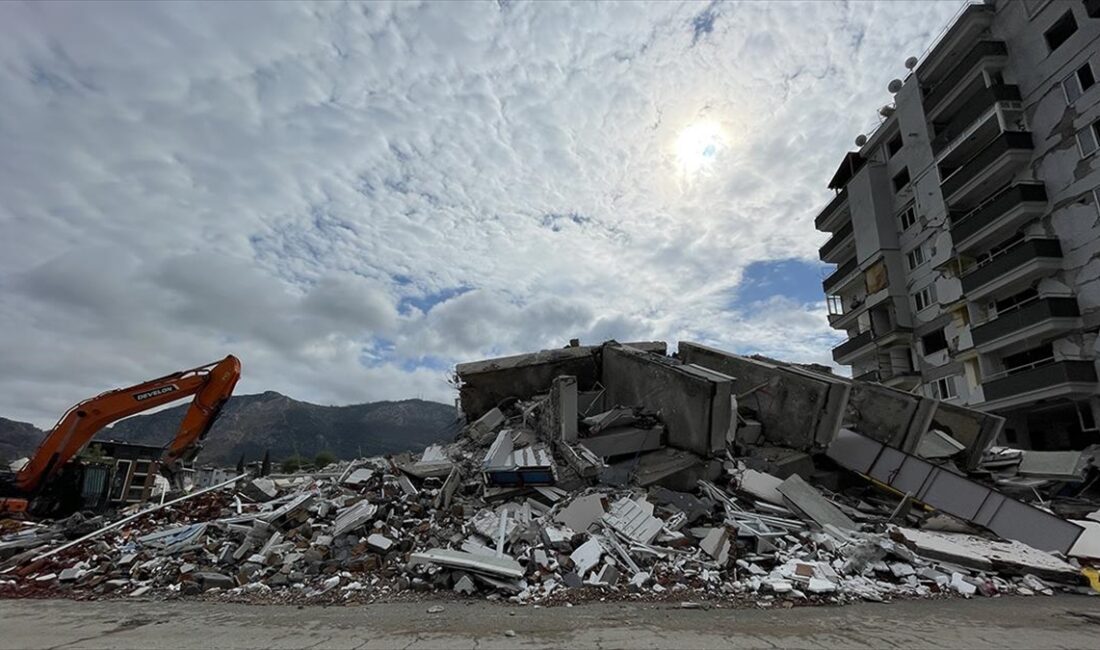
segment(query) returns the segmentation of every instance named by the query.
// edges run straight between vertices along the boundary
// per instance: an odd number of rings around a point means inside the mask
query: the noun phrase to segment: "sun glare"
[[[682,175],[689,178],[705,172],[711,168],[725,145],[724,134],[721,127],[717,122],[709,121],[701,121],[690,125],[681,132],[676,141],[675,150],[678,163]]]

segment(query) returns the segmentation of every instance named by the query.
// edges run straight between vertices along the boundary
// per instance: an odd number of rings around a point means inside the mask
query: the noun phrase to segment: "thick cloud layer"
[[[0,323],[0,414],[46,426],[76,399],[234,353],[244,361],[241,391],[278,390],[302,399],[331,404],[416,396],[448,400],[447,370],[454,361],[564,344],[568,339],[689,338],[795,360],[827,362],[836,337],[828,328],[818,290],[751,301],[738,297],[744,269],[754,262],[814,258],[822,239],[811,219],[828,197],[824,185],[855,134],[874,127],[874,107],[890,101],[884,86],[930,43],[960,3],[531,3],[502,2],[420,4],[0,3]]]

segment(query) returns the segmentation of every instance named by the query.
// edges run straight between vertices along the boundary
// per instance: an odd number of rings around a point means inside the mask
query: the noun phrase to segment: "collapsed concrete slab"
[[[633,427],[617,427],[602,432],[598,435],[587,437],[580,441],[581,445],[596,455],[604,458],[632,454],[638,454],[659,449],[664,446],[664,427],[655,427],[651,429],[644,429]]]
[[[931,400],[936,403],[930,427],[932,429],[943,431],[965,446],[965,450],[958,459],[960,467],[967,470],[974,470],[979,466],[984,452],[996,439],[1004,427],[1005,421],[1003,417],[969,408],[936,400]],[[907,445],[906,451],[914,452],[922,439]]]
[[[561,349],[543,350],[539,352],[458,364],[456,374],[460,384],[459,391],[462,412],[471,423],[508,398],[528,399],[547,390],[555,378],[564,375],[576,377],[578,390],[590,391],[599,379],[601,346],[573,346]],[[667,348],[665,342],[635,342],[627,345],[663,355]]]
[[[733,393],[744,396],[744,406],[755,411],[762,426],[763,444],[772,444],[800,450],[822,450],[831,442],[842,423],[848,398],[849,384],[846,379],[808,371],[799,367],[779,365],[737,355],[699,344],[681,341],[678,348],[678,356],[685,363],[702,366],[734,378]]]
[[[977,483],[918,457],[901,451],[853,431],[842,429],[826,454],[841,466],[884,484],[916,501],[983,527],[1005,538],[1017,540],[1040,550],[1067,553],[1084,531],[1081,527],[1046,511],[1013,499],[993,489]]]
[[[631,347],[608,343],[603,352],[602,381],[607,391],[607,403],[628,406],[643,406],[658,413],[666,428],[668,445],[705,457],[716,454],[725,448],[727,434],[733,417],[731,405],[732,377],[697,366],[686,365],[672,359]]]
[[[928,432],[932,430],[942,431],[965,446],[965,450],[958,455],[958,463],[963,469],[972,470],[977,468],[985,451],[1003,428],[1005,420],[999,416],[873,383],[852,382],[846,427],[907,453],[916,453]]]

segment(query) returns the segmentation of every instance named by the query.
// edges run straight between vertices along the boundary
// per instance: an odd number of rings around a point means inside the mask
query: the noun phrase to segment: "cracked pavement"
[[[674,603],[603,603],[547,608],[522,607],[478,601],[445,601],[443,613],[426,614],[433,601],[338,607],[261,606],[192,601],[131,601],[0,600],[0,648],[365,648],[532,648],[555,647],[596,648],[855,648],[914,647],[937,648],[1093,648],[1100,629],[1100,597],[1062,595],[1053,597],[925,600],[837,607],[805,607],[790,609],[681,609]]]

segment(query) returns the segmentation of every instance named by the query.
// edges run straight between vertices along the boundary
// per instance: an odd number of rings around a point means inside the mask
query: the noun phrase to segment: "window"
[[[921,311],[931,306],[935,300],[935,293],[933,284],[929,284],[923,288],[914,295],[914,303],[917,312]]]
[[[901,170],[898,174],[893,177],[893,186],[895,192],[899,192],[910,184],[910,177],[908,168],[906,167]]]
[[[926,258],[923,243],[909,252],[906,256],[908,268],[910,271],[922,265],[926,260]]]
[[[1090,63],[1086,62],[1087,63],[1062,81],[1062,87],[1068,105],[1077,100],[1081,95],[1095,84],[1095,78]]]
[[[1053,52],[1074,34],[1077,30],[1077,24],[1072,11],[1067,11],[1063,16],[1056,21],[1048,30],[1044,32],[1044,37],[1050,51]]]
[[[1098,132],[1100,132],[1098,128],[1098,123],[1093,123],[1078,132],[1076,137],[1079,149],[1082,157],[1086,157],[1094,153],[1098,147]]]
[[[922,337],[922,343],[925,356],[929,355],[939,351],[947,349],[947,340],[942,328]]]
[[[898,134],[887,143],[888,156],[892,157],[899,152],[903,145],[902,135]]]
[[[913,205],[909,205],[899,216],[902,233],[910,228],[915,224],[916,220],[915,210]]]
[[[945,400],[957,397],[955,380],[955,376],[948,376],[935,380],[932,385],[932,392],[935,399]]]

